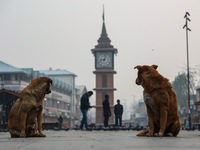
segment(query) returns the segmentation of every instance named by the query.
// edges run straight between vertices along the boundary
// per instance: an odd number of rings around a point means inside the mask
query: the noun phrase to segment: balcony
[[[5,89],[13,91],[18,91],[19,92],[27,86],[29,85],[29,82],[28,82],[21,80],[0,80],[0,89]]]

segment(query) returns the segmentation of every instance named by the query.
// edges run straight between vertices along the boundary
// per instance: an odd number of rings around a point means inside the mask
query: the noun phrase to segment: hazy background
[[[200,6],[200,0],[0,0],[0,59],[9,64],[22,68],[31,67],[35,70],[39,69],[42,70],[51,68],[56,69],[65,69],[72,72],[78,76],[76,79],[76,85],[86,85],[88,90],[95,88],[95,76],[92,72],[95,70],[94,63],[94,57],[90,50],[96,45],[101,32],[102,24],[102,6],[105,5],[105,22],[108,35],[111,40],[111,44],[118,49],[118,53],[115,57],[115,69],[117,73],[114,77],[115,82],[114,87],[118,89],[115,93],[115,103],[118,98],[130,109],[130,105],[132,105],[134,100],[137,101],[142,97],[142,87],[136,85],[135,81],[137,74],[137,70],[132,69],[137,65],[148,65],[157,64],[160,73],[171,81],[173,81],[175,76],[186,67],[186,34],[182,27],[185,23],[184,15],[187,10],[190,14],[191,21],[188,26],[193,31],[189,33],[189,50],[190,66],[193,67],[200,64]],[[94,95],[92,101],[96,100]]]

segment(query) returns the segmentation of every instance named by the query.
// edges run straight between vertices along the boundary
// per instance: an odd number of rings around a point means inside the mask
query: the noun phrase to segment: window
[[[108,76],[104,75],[102,77],[102,87],[107,87],[107,77]]]
[[[3,74],[2,76],[1,74],[1,78],[2,82],[4,80],[10,80],[10,74]]]
[[[15,80],[18,80],[18,74],[15,74]]]

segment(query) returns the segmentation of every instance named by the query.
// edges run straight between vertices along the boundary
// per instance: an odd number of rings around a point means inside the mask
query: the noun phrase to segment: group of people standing
[[[87,92],[86,93],[82,95],[81,100],[81,104],[80,108],[83,115],[82,121],[81,122],[80,129],[83,129],[84,124],[85,126],[86,130],[88,126],[87,119],[87,112],[89,108],[92,108],[96,106],[91,106],[89,102],[89,97],[93,95],[93,92],[91,91],[89,91]],[[102,105],[103,105],[104,122],[104,127],[108,127],[109,116],[110,118],[112,114],[112,112],[111,114],[109,99],[109,95],[105,95],[105,97]],[[123,107],[120,103],[120,100],[117,100],[117,104],[114,107],[115,121],[115,125],[118,126],[122,126],[122,121]]]

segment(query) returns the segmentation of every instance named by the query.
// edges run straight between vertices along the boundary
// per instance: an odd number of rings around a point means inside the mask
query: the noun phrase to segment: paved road
[[[24,150],[130,150],[161,150],[189,150],[193,149],[196,150],[200,150],[200,131],[181,131],[177,137],[166,137],[162,138],[154,137],[138,137],[135,135],[139,132],[135,131],[72,131],[74,130],[66,131],[53,131],[47,130],[49,131],[44,131],[48,137],[44,138],[10,138],[9,132],[0,132],[0,150],[19,150],[17,149]]]

